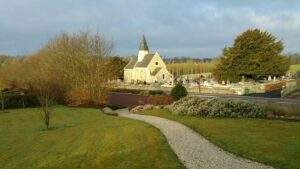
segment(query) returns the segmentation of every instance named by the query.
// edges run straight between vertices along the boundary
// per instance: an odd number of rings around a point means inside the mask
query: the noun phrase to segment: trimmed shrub
[[[174,87],[172,88],[171,92],[171,96],[172,96],[174,100],[179,100],[179,99],[184,97],[187,96],[187,91],[185,87],[180,83],[178,84]]]
[[[208,117],[245,117],[249,118],[264,117],[266,116],[266,112],[264,108],[261,106],[257,104],[244,101],[236,101],[228,99],[215,98],[209,99],[203,99],[195,97],[185,97],[175,102],[169,106],[168,107],[174,114],[183,115],[195,116]]]

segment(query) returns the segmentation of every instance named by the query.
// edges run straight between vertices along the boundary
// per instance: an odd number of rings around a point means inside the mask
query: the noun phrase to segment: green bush
[[[171,92],[171,96],[172,96],[174,100],[178,100],[186,96],[187,96],[187,91],[185,87],[180,83],[178,84],[174,87],[172,88]]]
[[[228,99],[215,98],[211,99],[203,99],[195,97],[185,97],[175,102],[169,106],[169,108],[174,114],[183,115],[197,116],[206,117],[246,117],[250,118],[261,117],[265,117],[266,113],[265,109],[261,106],[257,104],[244,101],[236,101]]]

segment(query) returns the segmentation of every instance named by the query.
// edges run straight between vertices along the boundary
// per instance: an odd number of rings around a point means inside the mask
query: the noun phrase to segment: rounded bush
[[[174,100],[178,100],[186,96],[187,96],[187,91],[185,87],[180,83],[178,84],[172,88],[171,92],[171,96],[172,96]]]

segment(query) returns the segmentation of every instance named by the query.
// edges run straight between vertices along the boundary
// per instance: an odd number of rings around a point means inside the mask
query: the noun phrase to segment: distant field
[[[291,65],[289,71],[292,72],[300,72],[300,64],[296,64],[298,65]]]
[[[98,109],[84,108],[71,108],[60,106],[52,110],[51,130],[45,131],[39,115],[39,109],[35,108],[9,110],[5,113],[0,113],[0,169],[33,169],[37,168],[54,169],[73,169],[77,168],[88,169],[123,169],[127,168],[134,169],[166,169],[175,169],[184,168],[178,160],[175,154],[171,150],[164,137],[157,129],[144,123],[123,118],[110,116],[102,114]]]

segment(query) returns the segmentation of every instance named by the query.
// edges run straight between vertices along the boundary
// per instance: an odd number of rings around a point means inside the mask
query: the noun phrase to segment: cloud
[[[91,0],[87,1],[81,0],[74,1],[68,0],[54,0],[50,1],[30,0],[18,1],[20,0],[0,0],[0,53],[17,54],[23,54],[35,51],[61,31],[74,32],[84,29],[90,29],[101,32],[106,38],[115,41],[115,54],[125,55],[136,54],[138,44],[141,34],[145,34],[151,49],[160,51],[162,55],[171,57],[176,56],[210,57],[218,55],[226,45],[231,45],[235,36],[249,28],[260,28],[269,31],[280,39],[284,41],[286,48],[285,52],[299,52],[300,23],[300,2],[295,0],[290,0],[288,4],[283,0],[267,0],[263,1],[253,0],[237,1],[239,0],[225,1],[218,1],[190,0],[184,1],[176,0],[172,1],[166,0],[143,1],[137,0],[118,0],[114,1],[106,0]]]

